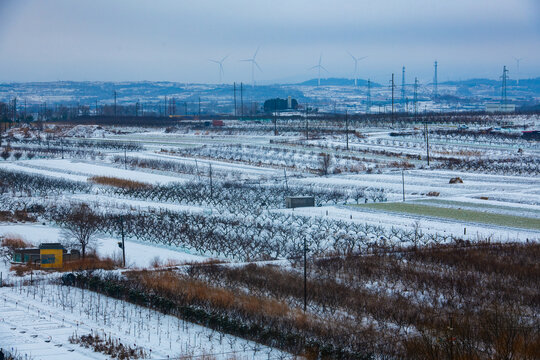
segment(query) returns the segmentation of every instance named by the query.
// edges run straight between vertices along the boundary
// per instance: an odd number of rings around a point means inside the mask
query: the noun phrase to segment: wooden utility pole
[[[213,196],[213,177],[212,166],[210,162],[209,167],[209,177],[210,193],[210,197],[212,200]]]
[[[241,119],[243,120],[244,113],[243,100],[243,84],[241,81],[240,88],[241,105]]]
[[[237,114],[237,109],[236,92],[236,84],[234,81],[233,85],[234,99],[234,116],[236,120]]]
[[[348,114],[346,109],[345,115],[346,131],[346,150],[349,150],[349,135],[348,124],[349,126],[348,119]]]
[[[391,94],[392,100],[391,98],[392,104],[391,110],[392,128],[394,125],[394,92],[395,88],[394,77],[394,73],[392,73],[391,88]]]
[[[405,193],[404,178],[404,170],[402,170],[402,188],[403,198],[403,202],[405,202]]]
[[[123,216],[120,216],[120,221],[121,239],[122,239],[121,244],[123,259],[123,266],[125,269],[126,265],[125,246],[125,242],[124,223]]]
[[[429,132],[427,123],[427,119],[425,124],[426,128],[426,152],[428,165],[429,167]]]
[[[306,111],[305,124],[306,140],[309,140],[308,123],[308,117],[309,111],[308,104],[306,104]]]
[[[277,136],[277,103],[278,99],[276,98],[274,101],[274,136]]]
[[[304,238],[304,246],[303,250],[304,266],[304,312],[305,313],[307,309],[307,239],[305,235]]]
[[[199,123],[201,120],[201,100],[199,95],[198,100],[198,113]]]

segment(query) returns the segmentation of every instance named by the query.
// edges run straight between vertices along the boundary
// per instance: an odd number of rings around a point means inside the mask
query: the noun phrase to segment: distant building
[[[540,130],[532,130],[530,131],[523,131],[522,134],[522,138],[526,140],[540,140]]]
[[[281,111],[294,110],[298,108],[298,100],[294,99],[289,96],[287,99],[283,99],[277,98],[273,99],[269,99],[265,101],[263,106],[266,113],[270,113],[276,111]]]
[[[503,112],[515,112],[515,104],[510,104],[490,103],[486,103],[485,106],[485,111],[490,113]]]
[[[310,207],[315,207],[315,198],[312,196],[298,196],[296,197],[287,197],[285,198],[286,202],[286,208]]]

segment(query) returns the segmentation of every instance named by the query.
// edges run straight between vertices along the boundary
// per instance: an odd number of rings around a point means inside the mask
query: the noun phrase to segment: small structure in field
[[[459,177],[453,177],[455,178],[451,178],[449,182],[451,184],[463,183],[463,180]]]
[[[64,247],[59,243],[42,243],[39,248],[40,252],[40,263],[42,268],[61,268],[63,265],[63,257]]]
[[[42,243],[39,248],[21,249],[16,250],[13,254],[12,261],[14,263],[27,264],[25,263],[40,264],[40,268],[62,268],[65,261],[80,260],[80,252],[77,250],[71,250],[70,254],[60,243]]]
[[[287,197],[285,198],[286,202],[286,208],[310,207],[315,207],[315,198],[312,196],[296,196],[294,197]]]

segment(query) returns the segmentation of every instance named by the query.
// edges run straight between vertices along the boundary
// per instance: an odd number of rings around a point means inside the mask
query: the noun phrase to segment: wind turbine
[[[222,81],[222,76],[224,75],[223,62],[227,59],[229,55],[223,57],[220,61],[218,60],[209,59],[209,61],[215,63],[219,65],[219,82],[221,85]]]
[[[324,68],[321,64],[322,60],[322,53],[319,58],[319,60],[318,65],[312,66],[314,67],[309,68],[309,70],[318,69],[318,86],[320,86],[321,70],[322,69],[328,73],[328,70]]]
[[[522,59],[524,58],[518,58],[514,57],[515,60],[517,65],[517,86],[519,86],[520,67],[520,61],[524,60]]]
[[[252,83],[254,87],[255,85],[254,75],[255,69],[255,65],[262,73],[262,70],[256,61],[256,57],[258,53],[260,47],[258,47],[252,58],[240,60],[241,61],[247,62],[251,62],[251,67]]]
[[[351,56],[354,61],[355,65],[354,70],[354,86],[357,87],[357,65],[359,61],[364,59],[368,57],[367,56],[361,57],[358,58],[354,56],[349,52],[348,52],[350,56]]]

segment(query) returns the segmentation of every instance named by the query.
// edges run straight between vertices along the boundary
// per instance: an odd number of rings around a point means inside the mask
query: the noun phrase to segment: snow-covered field
[[[58,285],[49,285],[36,281],[35,285],[0,287],[0,347],[9,350],[13,349],[25,359],[110,359],[108,356],[69,342],[69,337],[75,335],[98,334],[107,338],[112,337],[129,346],[143,348],[149,359],[162,359],[177,358],[182,355],[200,357],[204,355],[213,356],[217,359],[228,359],[232,357],[239,359],[287,359],[291,357],[283,352],[181,320],[176,317],[164,315],[158,312],[86,290]]]
[[[253,204],[236,204],[237,199],[228,197],[213,202],[186,196],[145,198],[94,184],[89,190],[57,193],[39,197],[29,192],[10,190],[1,195],[5,206],[10,202],[26,210],[27,204],[38,204],[52,207],[73,202],[89,204],[98,211],[112,210],[132,214],[154,214],[162,211],[194,214],[203,218],[210,215],[231,221],[217,227],[221,234],[235,234],[234,221],[261,219],[270,223],[256,226],[278,226],[271,214],[301,215],[311,219],[329,219],[338,224],[367,224],[380,228],[413,232],[420,228],[423,233],[473,241],[489,239],[499,241],[540,241],[540,228],[536,225],[540,215],[540,178],[536,175],[540,151],[538,143],[518,140],[518,145],[502,141],[494,144],[472,142],[468,139],[451,141],[443,137],[433,140],[433,152],[443,157],[427,167],[422,157],[425,151],[422,140],[415,136],[406,139],[390,137],[386,129],[360,129],[366,136],[351,139],[350,149],[346,150],[343,136],[323,136],[307,142],[297,133],[281,134],[278,139],[265,133],[214,133],[195,130],[171,133],[160,130],[131,129],[120,134],[112,129],[89,129],[79,126],[64,134],[91,138],[95,141],[116,140],[135,142],[143,146],[142,150],[126,152],[127,157],[158,162],[151,166],[126,165],[122,162],[124,151],[101,149],[103,156],[59,158],[58,154],[12,157],[0,163],[0,170],[87,183],[92,176],[107,176],[161,186],[196,183],[211,192],[216,182],[246,184],[262,188],[292,189],[297,192],[316,190],[320,193],[339,192],[338,197],[317,207],[286,209],[282,206],[255,205],[262,199],[251,198]],[[288,355],[246,341],[211,331],[153,311],[87,292],[85,302],[81,301],[83,294],[80,290],[43,283],[36,286],[20,286],[0,289],[0,347],[12,348],[35,359],[100,359],[106,357],[68,342],[68,337],[74,334],[98,332],[120,338],[123,343],[136,344],[152,354],[151,358],[162,359],[172,356],[214,354],[218,358],[283,358]],[[173,265],[207,261],[210,253],[181,247],[160,245],[160,239],[150,242],[126,238],[127,268],[148,268],[157,263]],[[415,214],[364,206],[375,201],[402,202],[404,196],[406,203],[512,217],[530,221],[530,227],[517,224],[499,224],[469,219],[456,219],[428,214]],[[58,224],[38,214],[36,222],[0,222],[0,236],[16,235],[35,245],[63,240],[62,231]],[[121,239],[109,234],[98,233],[94,247],[99,255],[118,258],[122,255],[117,243]],[[482,160],[483,167],[469,171],[438,167],[446,157],[459,157],[464,163]],[[318,173],[322,153],[329,154],[328,175]],[[17,278],[5,262],[0,267],[4,279],[17,282]],[[510,167],[497,169],[498,161],[511,158]],[[353,195],[359,188],[367,194],[355,199]],[[450,178],[461,178],[462,183],[450,184]],[[379,198],[369,196],[376,190],[384,195]],[[516,155],[516,147],[525,149],[522,155]],[[231,261],[234,257],[220,256],[220,260]],[[526,162],[515,156],[528,156]]]

